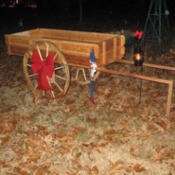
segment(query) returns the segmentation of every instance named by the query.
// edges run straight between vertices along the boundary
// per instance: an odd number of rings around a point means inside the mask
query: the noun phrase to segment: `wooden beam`
[[[101,68],[97,68],[97,71],[102,72],[113,74],[116,74],[117,75],[129,77],[139,79],[150,81],[161,83],[165,84],[169,84],[171,81],[172,80],[161,79],[159,78],[146,76],[132,73],[124,72],[113,70],[103,68],[99,67]]]
[[[175,67],[166,66],[162,65],[153,64],[149,63],[143,63],[144,68],[145,67],[148,67],[158,69],[168,70],[171,71],[175,71]],[[130,64],[134,65],[134,61],[126,60],[121,59],[120,61],[119,59],[115,62]]]
[[[168,87],[168,91],[167,100],[166,111],[166,115],[169,116],[170,116],[171,105],[173,90],[173,82],[172,79]]]
[[[138,79],[150,81],[161,83],[163,84],[167,84],[168,86],[167,102],[166,107],[166,116],[170,117],[171,103],[172,98],[173,86],[173,80],[160,79],[160,78],[146,76],[142,75],[134,74],[135,73],[122,72],[114,70],[106,69],[101,67],[96,69],[98,70],[96,71],[101,72],[113,74],[117,74],[116,75],[128,77]]]

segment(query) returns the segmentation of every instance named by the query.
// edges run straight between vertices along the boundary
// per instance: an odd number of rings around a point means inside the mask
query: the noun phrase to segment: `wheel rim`
[[[28,51],[24,54],[23,63],[24,76],[27,82],[28,88],[32,91],[34,95],[39,96],[45,94],[46,97],[50,97],[55,98],[63,97],[66,93],[69,87],[70,79],[70,74],[69,67],[65,58],[61,51],[52,43],[47,41],[41,40],[43,41],[38,41],[31,46]],[[49,54],[53,54],[54,64],[54,71],[52,77],[47,80],[49,84],[52,88],[52,90],[46,91],[38,89],[38,83],[37,79],[38,77],[38,73],[33,73],[32,68],[31,61],[31,57],[33,53],[33,52],[37,52],[41,59],[42,60],[44,61]]]
[[[75,82],[81,85],[85,85],[90,83],[90,69],[84,68],[72,67],[71,70],[71,81]],[[96,72],[94,76],[94,80],[95,82],[98,77],[99,77],[100,73],[101,72]]]

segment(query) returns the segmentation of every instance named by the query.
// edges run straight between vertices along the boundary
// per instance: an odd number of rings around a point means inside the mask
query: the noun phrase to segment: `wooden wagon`
[[[38,28],[39,29],[30,30],[22,32],[11,34],[5,35],[5,39],[7,47],[8,53],[9,54],[24,56],[23,63],[24,74],[27,81],[29,87],[36,96],[38,90],[37,79],[37,73],[32,72],[32,66],[31,59],[33,55],[32,54],[37,52],[41,60],[44,61],[49,55],[53,55],[54,63],[54,72],[52,77],[48,79],[53,89],[51,93],[54,98],[57,98],[65,95],[69,87],[70,77],[70,71],[71,73],[71,79],[81,84],[85,84],[89,83],[89,69],[90,67],[89,54],[92,48],[95,53],[97,64],[100,67],[102,67],[116,61],[116,60],[121,58],[124,54],[125,50],[124,46],[125,40],[124,36],[120,35],[100,33],[86,32],[75,31],[65,30],[61,30]],[[99,73],[96,72],[95,79],[98,77]]]
[[[81,84],[86,84],[90,82],[89,73],[90,64],[89,57],[90,52],[93,48],[96,58],[97,66],[97,71],[94,77],[95,80],[101,72],[116,74],[121,76],[125,76],[138,79],[152,81],[169,85],[168,86],[168,91],[166,107],[166,115],[169,116],[170,114],[171,103],[173,87],[173,81],[171,80],[160,79],[155,77],[150,77],[126,72],[122,72],[115,70],[111,70],[104,68],[111,63],[116,62],[131,64],[133,64],[132,61],[121,60],[125,53],[125,37],[121,35],[102,33],[85,32],[64,30],[53,29],[37,28],[39,29],[29,30],[12,34],[6,34],[5,39],[7,47],[8,54],[12,54],[16,55],[23,56],[23,66],[25,78],[27,82],[29,89],[33,92],[35,96],[41,92],[39,86],[43,86],[48,83],[51,88],[50,91],[43,91],[48,95],[50,95],[54,98],[59,98],[65,95],[69,87],[70,79],[77,82]],[[175,70],[175,68],[164,66],[150,64],[144,63],[144,66],[161,69],[170,70]],[[43,75],[46,69],[52,76],[45,76],[47,79],[47,83],[44,81],[39,83],[38,79],[44,80]],[[49,66],[51,58],[54,64]],[[53,73],[49,70],[53,68]],[[38,74],[40,73],[37,73],[42,71],[42,75]]]

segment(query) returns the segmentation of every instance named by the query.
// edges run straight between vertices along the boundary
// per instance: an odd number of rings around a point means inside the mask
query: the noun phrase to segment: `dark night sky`
[[[110,14],[115,16],[119,15],[130,18],[130,17],[135,16],[145,17],[147,14],[151,0],[102,0],[82,0],[83,4],[83,13],[85,16],[89,14],[99,13],[105,16],[106,15]],[[66,0],[62,1],[56,0],[37,0],[37,1],[46,6],[49,7],[54,11],[62,10],[62,11],[67,8],[69,8],[67,13],[71,13],[75,14],[78,13],[79,9],[79,0]],[[174,0],[165,0],[167,7],[170,12],[171,16],[175,14],[174,7]],[[61,7],[60,4],[64,4]],[[45,2],[45,3],[42,2],[46,1]]]
[[[34,0],[38,3],[38,7],[36,10],[32,10],[20,8],[4,10],[0,9],[0,15],[1,27],[10,24],[15,25],[20,18],[22,18],[25,26],[32,24],[34,27],[39,25],[43,25],[52,27],[51,23],[54,24],[60,24],[64,22],[70,24],[70,25],[75,22],[79,21],[79,0],[65,0],[61,1],[57,0]],[[92,0],[82,0],[83,4],[83,22],[92,23],[92,25],[99,23],[106,25],[108,28],[114,26],[118,24],[123,24],[126,19],[129,24],[133,24],[137,22],[144,23],[146,19],[150,3],[151,0]],[[166,0],[167,6],[170,12],[170,16],[169,17],[174,24],[175,11],[174,13],[174,0]],[[31,0],[22,0],[28,2]]]

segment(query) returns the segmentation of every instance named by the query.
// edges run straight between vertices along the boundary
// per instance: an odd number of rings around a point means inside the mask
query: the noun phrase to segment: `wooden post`
[[[102,61],[103,65],[106,61],[106,41],[103,41],[102,44],[103,48],[102,46],[103,51],[102,49],[103,56]]]
[[[6,42],[8,53],[9,54],[11,54],[10,39],[10,37],[6,35],[5,38],[6,38]]]
[[[168,90],[167,101],[166,110],[166,114],[169,118],[170,114],[171,104],[172,99],[173,87],[173,81],[171,80],[170,84],[169,82]]]
[[[113,39],[113,59],[116,60],[116,56],[117,46],[117,38],[115,36]]]

